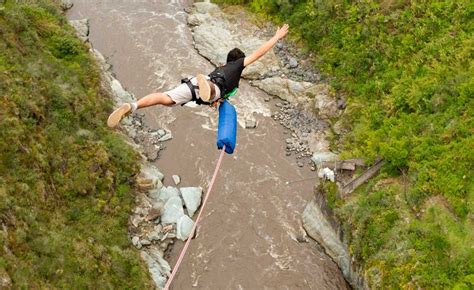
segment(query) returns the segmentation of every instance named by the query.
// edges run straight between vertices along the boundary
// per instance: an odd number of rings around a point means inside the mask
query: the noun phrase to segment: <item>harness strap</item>
[[[195,90],[199,88],[198,86],[192,84],[191,80],[189,78],[185,78],[181,80],[181,83],[186,83],[191,92],[192,97],[191,101],[195,101],[197,103],[195,104],[201,105],[205,104],[206,105],[212,105],[211,103],[207,102],[204,101],[196,96],[196,94]],[[183,106],[187,103],[184,103],[180,105]]]

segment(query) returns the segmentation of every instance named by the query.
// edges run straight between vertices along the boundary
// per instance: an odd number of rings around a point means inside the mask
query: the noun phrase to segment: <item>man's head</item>
[[[245,57],[245,53],[241,50],[239,48],[235,48],[231,50],[230,50],[227,56],[227,63],[238,60],[239,59]]]

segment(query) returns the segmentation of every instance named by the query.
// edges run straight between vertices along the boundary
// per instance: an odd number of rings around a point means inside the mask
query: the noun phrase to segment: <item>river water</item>
[[[269,117],[276,101],[264,102],[265,94],[242,80],[238,95],[234,100],[241,122],[243,116],[254,115],[258,122],[258,128],[250,130],[239,127],[235,154],[225,156],[218,178],[198,230],[198,236],[192,242],[178,274],[173,282],[172,289],[344,289],[348,287],[340,271],[334,262],[324,254],[314,242],[298,243],[296,237],[301,234],[301,213],[312,194],[314,181],[286,184],[286,182],[316,176],[308,167],[298,168],[296,159],[285,155],[285,139],[289,133]],[[192,35],[186,24],[185,8],[190,6],[193,1],[136,0],[74,0],[74,7],[67,13],[70,19],[90,18],[90,41],[108,60],[113,66],[113,70],[125,88],[139,98],[153,91],[162,91],[176,86],[182,77],[211,71],[214,67],[196,52],[192,44]],[[179,174],[183,180],[180,186],[201,186],[205,189],[210,180],[219,152],[215,149],[217,112],[207,107],[156,107],[143,109],[146,125],[152,128],[166,127],[172,131],[173,139],[165,143],[165,147],[155,165],[166,175],[165,184],[172,185],[171,174]],[[183,244],[177,241],[168,258],[170,265],[174,266]]]

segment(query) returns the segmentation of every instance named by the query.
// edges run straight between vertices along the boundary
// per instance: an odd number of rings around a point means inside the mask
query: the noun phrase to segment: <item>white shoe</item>
[[[125,103],[111,113],[107,121],[107,123],[108,127],[112,128],[116,127],[121,120],[124,116],[131,112],[132,107],[130,103]]]

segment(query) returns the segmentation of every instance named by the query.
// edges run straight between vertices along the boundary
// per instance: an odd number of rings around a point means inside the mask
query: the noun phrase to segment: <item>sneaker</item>
[[[107,123],[108,127],[113,128],[118,125],[118,124],[124,116],[131,112],[132,107],[130,103],[125,103],[123,104],[113,112],[110,115],[107,121]]]
[[[199,89],[199,96],[201,99],[202,100],[206,102],[209,102],[211,95],[211,89],[206,77],[207,76],[201,75],[203,74],[199,74],[196,76],[197,80]]]

